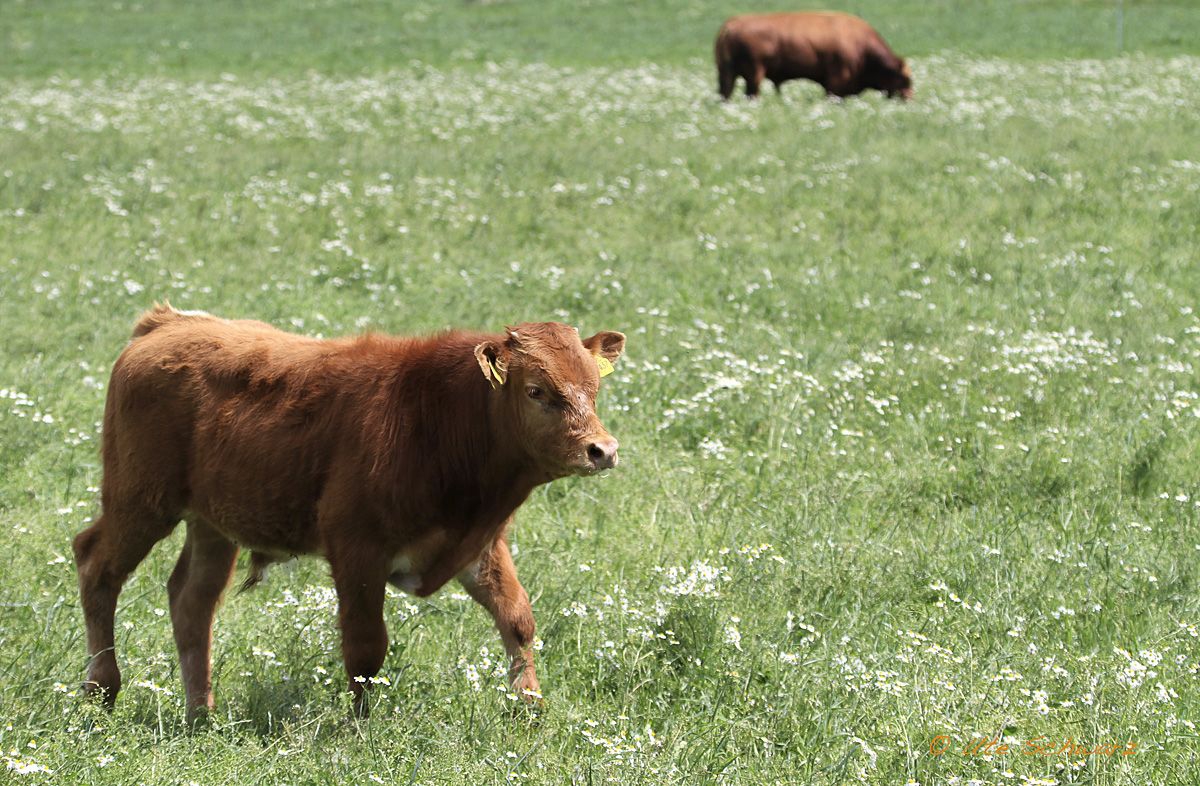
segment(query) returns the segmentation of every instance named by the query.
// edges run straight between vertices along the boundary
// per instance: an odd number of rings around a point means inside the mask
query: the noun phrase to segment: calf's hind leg
[[[213,618],[222,593],[232,574],[238,550],[237,546],[201,520],[188,521],[185,544],[168,583],[171,616],[186,696],[187,719],[189,723],[198,719],[213,707],[211,688],[211,651]]]
[[[510,661],[509,680],[513,691],[524,701],[535,701],[540,688],[536,673],[532,647],[535,630],[535,623],[528,594],[519,581],[506,539],[502,536],[470,567],[458,576],[458,580],[475,600],[492,614]]]
[[[84,690],[90,694],[100,694],[108,707],[113,706],[121,686],[121,676],[115,655],[114,628],[116,604],[123,585],[128,576],[145,557],[153,546],[172,531],[179,518],[156,512],[105,505],[105,509],[92,525],[78,534],[73,543],[87,637],[89,660]]]

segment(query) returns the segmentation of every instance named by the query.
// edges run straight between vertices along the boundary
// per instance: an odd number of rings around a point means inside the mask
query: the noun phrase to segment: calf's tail
[[[276,561],[274,557],[261,552],[252,551],[248,575],[239,587],[238,592],[243,593],[252,589],[266,577],[268,567]]]

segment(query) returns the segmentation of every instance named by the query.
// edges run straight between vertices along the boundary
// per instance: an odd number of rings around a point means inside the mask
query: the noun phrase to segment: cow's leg
[[[506,652],[510,659],[509,681],[514,692],[525,701],[533,701],[540,698],[532,647],[535,630],[535,623],[528,594],[519,582],[506,539],[501,535],[475,563],[457,577],[459,581],[473,598],[490,612],[500,633]]]
[[[89,694],[100,694],[108,707],[113,706],[121,686],[121,676],[115,654],[114,626],[117,601],[125,580],[158,541],[170,534],[179,518],[152,511],[107,506],[94,523],[76,536],[73,545],[86,630],[89,659],[84,690]]]
[[[368,543],[354,543],[352,549],[335,550],[329,557],[339,604],[339,620],[342,636],[343,657],[356,712],[361,718],[369,714],[367,690],[370,686],[370,679],[376,676],[381,668],[386,655],[388,639],[383,613],[385,589],[389,566],[379,549]]]
[[[188,521],[185,544],[168,583],[171,616],[186,696],[187,719],[191,724],[213,707],[211,688],[211,651],[213,619],[216,607],[232,573],[238,551],[237,546],[201,520]]]
[[[828,96],[839,100],[859,92],[854,72],[849,66],[842,66],[835,70],[828,78],[824,85]]]
[[[718,71],[719,91],[723,100],[728,101],[733,93],[737,76],[731,64],[723,64],[718,65]]]
[[[746,84],[745,89],[746,96],[752,99],[757,98],[759,94],[761,84],[765,76],[765,67],[761,64],[754,64],[751,71],[745,77]]]

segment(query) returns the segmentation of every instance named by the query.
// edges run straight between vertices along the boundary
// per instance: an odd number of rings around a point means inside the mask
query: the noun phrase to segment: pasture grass
[[[6,562],[0,592],[0,779],[23,783],[419,783],[1180,784],[1197,780],[1200,638],[1197,594],[1200,298],[1195,78],[1193,5],[1129,2],[1127,40],[1143,53],[1108,60],[1104,3],[861,3],[855,6],[913,59],[919,101],[903,105],[872,95],[835,105],[799,82],[754,104],[717,102],[706,47],[725,10],[706,3],[648,6],[507,3],[431,6],[243,5],[9,3],[2,14],[13,57],[0,58],[0,539]],[[600,478],[561,481],[538,491],[517,516],[516,563],[538,614],[545,709],[525,710],[505,694],[500,643],[486,615],[452,585],[428,601],[389,598],[390,649],[370,721],[349,720],[327,569],[315,559],[280,567],[254,592],[227,597],[215,629],[216,714],[205,729],[185,729],[164,587],[183,533],[162,543],[128,583],[118,611],[118,652],[127,685],[112,715],[75,696],[86,662],[69,540],[97,511],[99,421],[108,371],[139,311],[168,296],[174,304],[327,336],[372,329],[400,333],[549,319],[629,334],[627,353],[602,388],[599,413],[621,442],[622,466]],[[1135,755],[1024,755],[1034,746],[1137,744]],[[961,756],[972,737],[1006,738],[1013,754]],[[940,734],[955,747],[931,756]]]
[[[0,23],[0,44],[6,45],[0,76],[144,74],[216,75],[222,72],[259,76],[302,73],[377,73],[382,69],[407,68],[413,60],[440,66],[533,60],[563,67],[649,64],[684,64],[697,57],[709,60],[712,40],[721,20],[738,13],[786,9],[790,4],[693,0],[633,4],[619,0],[460,0],[456,2],[415,1],[397,4],[375,0],[243,3],[238,0],[214,0],[196,4],[118,0],[102,5],[91,0],[8,0]],[[867,18],[901,54],[923,56],[949,50],[1018,59],[1112,56],[1122,51],[1166,55],[1197,51],[1200,6],[1184,0],[858,0],[811,5],[847,11]],[[1118,35],[1119,6],[1123,8],[1123,35]]]

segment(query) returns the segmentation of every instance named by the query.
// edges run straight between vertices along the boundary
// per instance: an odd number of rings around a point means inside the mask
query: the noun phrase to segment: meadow
[[[877,94],[831,103],[814,84],[792,83],[757,102],[718,102],[709,46],[728,8],[712,2],[281,3],[12,2],[0,9],[0,615],[0,781],[33,784],[1184,784],[1200,781],[1200,383],[1200,146],[1200,8],[1190,3],[1125,2],[1124,52],[1117,52],[1113,2],[832,3],[868,17],[912,64],[917,100],[891,103]],[[86,659],[70,541],[98,510],[99,429],[108,372],[139,312],[164,298],[179,306],[256,319],[311,335],[483,328],[545,318],[628,334],[627,352],[601,388],[598,413],[623,447],[615,471],[542,487],[518,513],[512,551],[537,615],[544,708],[527,709],[505,688],[503,651],[487,614],[454,585],[424,601],[388,591],[390,648],[368,721],[351,720],[338,648],[335,595],[323,562],[289,562],[252,592],[227,596],[214,629],[215,714],[205,728],[186,728],[164,586],[182,541],[182,526],[130,578],[118,609],[118,653],[127,686],[111,715],[78,697]]]

